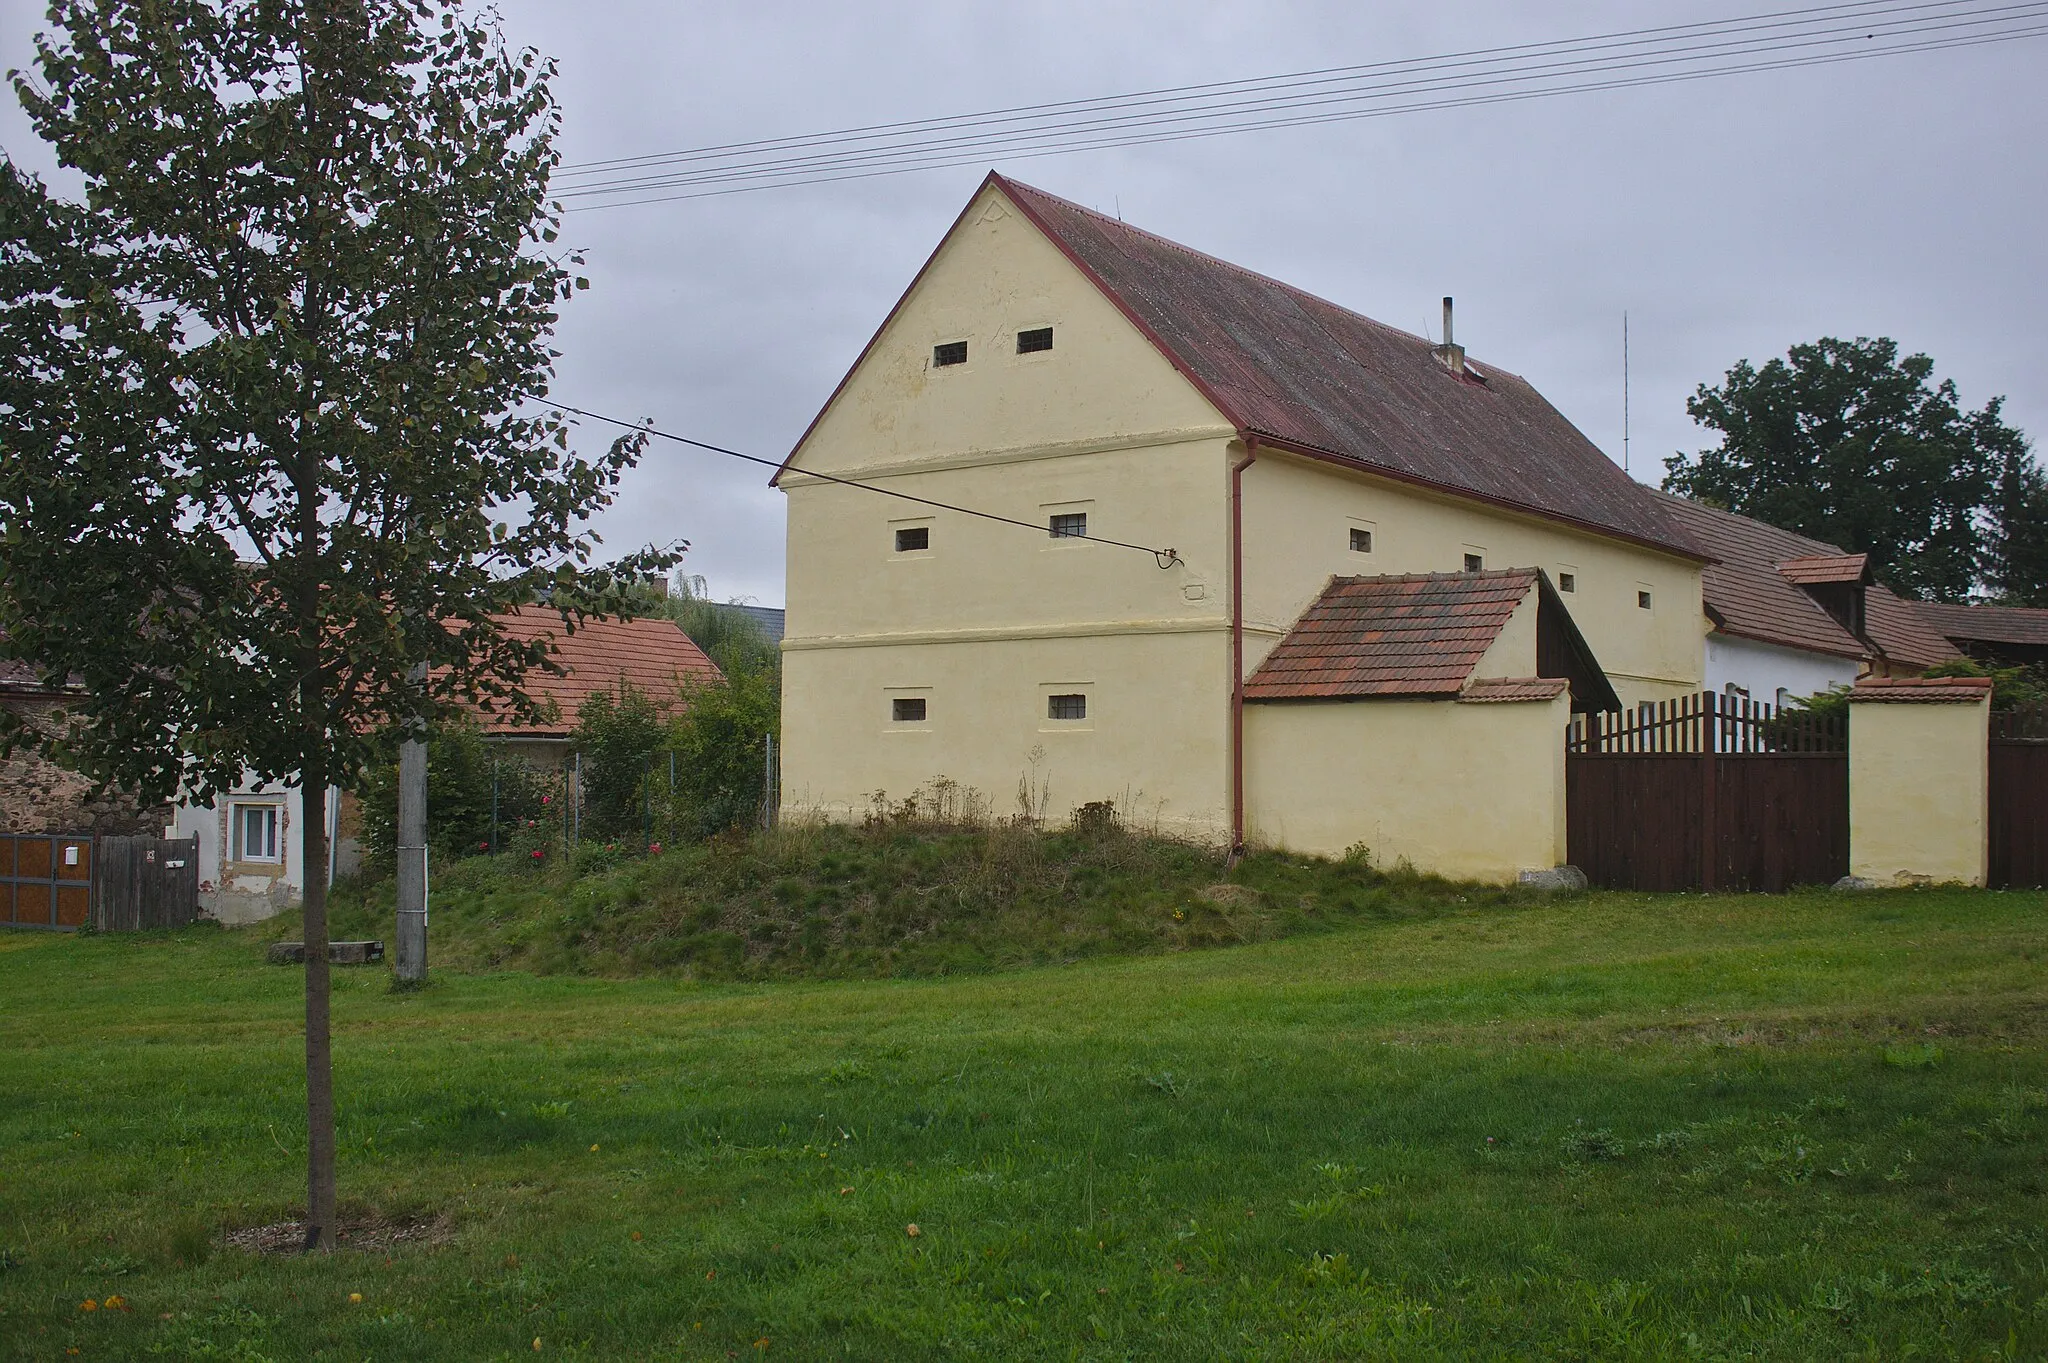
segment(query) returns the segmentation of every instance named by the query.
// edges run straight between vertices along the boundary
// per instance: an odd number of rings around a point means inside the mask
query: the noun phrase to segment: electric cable
[[[558,171],[564,200],[585,199],[574,208],[614,207],[880,176],[964,164],[994,155],[1025,158],[1686,81],[2048,36],[2048,5],[2038,0],[1862,0],[1849,3],[1520,46],[1009,109],[574,165]],[[1573,83],[1501,89],[1563,79]]]
[[[533,400],[552,408],[623,429],[782,471],[784,463],[661,430],[650,423],[625,420],[550,399],[529,395]],[[910,494],[816,471],[799,469],[793,471],[803,476],[956,513],[1027,529],[1042,535],[1048,534],[1047,526]],[[1184,562],[1173,547],[1161,549],[1084,533],[1058,535],[1054,538],[1084,540],[1133,550],[1151,555],[1162,570]]]

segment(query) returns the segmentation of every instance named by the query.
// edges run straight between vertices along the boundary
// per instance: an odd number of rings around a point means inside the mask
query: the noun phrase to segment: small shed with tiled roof
[[[1913,602],[1908,607],[1919,623],[1943,636],[1950,644],[1973,658],[1993,665],[2048,665],[2048,609],[1990,604]]]
[[[1574,711],[1619,709],[1619,701],[1547,577],[1537,568],[1465,573],[1334,578],[1244,684],[1248,702],[1360,700],[1374,698],[1443,699],[1551,699],[1561,682],[1571,692]]]
[[[1612,688],[1545,572],[1529,568],[1460,573],[1335,577],[1245,682],[1247,799],[1252,832],[1264,841],[1330,855],[1365,846],[1382,862],[1405,860],[1444,872],[1499,880],[1507,869],[1538,867],[1562,858],[1564,830],[1563,730],[1573,710],[1620,708]]]

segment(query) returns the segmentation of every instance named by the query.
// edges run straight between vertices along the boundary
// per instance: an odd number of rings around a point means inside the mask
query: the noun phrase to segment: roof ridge
[[[1004,190],[1022,190],[1091,218],[1107,227],[1140,237],[1192,258],[1274,287],[1292,296],[1334,309],[1383,332],[1426,347],[1434,347],[1437,343],[1427,336],[1409,332],[1283,280],[1102,213],[1087,206],[992,170],[989,175]],[[1500,376],[1527,383],[1522,376],[1490,361],[1469,358],[1467,362],[1481,367],[1488,376]]]

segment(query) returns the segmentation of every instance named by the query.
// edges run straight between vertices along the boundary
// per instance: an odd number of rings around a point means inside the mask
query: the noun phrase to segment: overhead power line
[[[645,435],[781,471],[782,462],[660,430],[649,423],[626,420],[544,398],[534,398],[548,407]],[[1026,529],[1041,535],[1049,534],[1049,526],[922,497],[813,470],[796,470],[801,476],[861,490],[938,509]],[[1083,540],[1138,551],[1152,556],[1162,570],[1182,562],[1174,548],[1155,548],[1089,534],[1061,534],[1058,538]]]
[[[1838,3],[1569,39],[996,110],[576,164],[557,172],[558,196],[573,208],[623,206],[913,172],[1003,158],[1017,159],[1663,84],[2014,41],[2048,35],[2048,0],[1844,0]]]

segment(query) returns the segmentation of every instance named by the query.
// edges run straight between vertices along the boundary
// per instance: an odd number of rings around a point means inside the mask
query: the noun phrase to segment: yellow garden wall
[[[1852,696],[1850,711],[1850,874],[1881,884],[1924,882],[1984,885],[1988,867],[1988,750],[1989,696],[1974,702],[1921,702],[1867,701]]]
[[[1248,837],[1255,843],[1333,857],[1362,844],[1380,866],[1406,860],[1418,869],[1456,878],[1508,884],[1523,870],[1550,869],[1565,858],[1565,777],[1562,734],[1569,717],[1569,697],[1563,694],[1552,701],[1482,704],[1437,700],[1264,703],[1245,706]]]
[[[1246,600],[1248,665],[1264,656],[1333,574],[1346,576],[1461,571],[1465,553],[1479,553],[1486,568],[1541,567],[1556,586],[1571,573],[1576,590],[1559,595],[1626,705],[1695,693],[1702,685],[1705,630],[1698,564],[1541,520],[1421,492],[1389,480],[1264,448],[1245,476]],[[1352,527],[1371,529],[1373,548],[1368,554],[1349,549]],[[1650,610],[1637,605],[1639,590],[1651,591]]]

